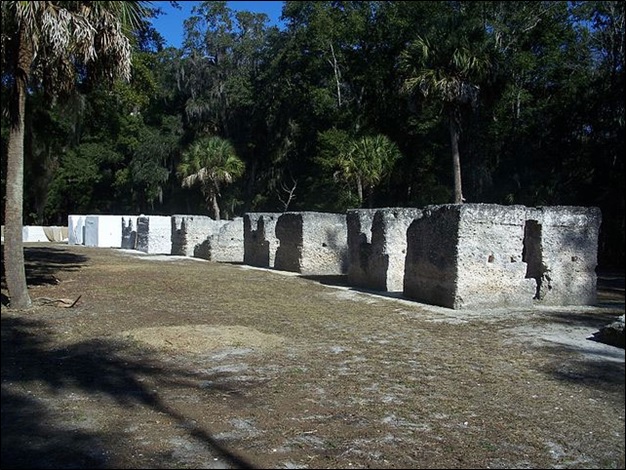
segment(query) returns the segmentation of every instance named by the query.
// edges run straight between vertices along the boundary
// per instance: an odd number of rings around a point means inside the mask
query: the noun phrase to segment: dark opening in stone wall
[[[535,220],[527,220],[524,229],[524,237],[522,257],[522,261],[527,263],[526,278],[533,278],[536,282],[536,291],[534,299],[540,299],[542,295],[542,285],[544,281],[544,275],[546,271],[546,267],[543,262],[542,243],[542,225]]]

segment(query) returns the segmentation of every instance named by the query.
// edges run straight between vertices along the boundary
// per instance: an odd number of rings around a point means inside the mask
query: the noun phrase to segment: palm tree
[[[384,135],[379,134],[372,136],[365,136],[349,142],[346,152],[340,155],[341,171],[345,177],[351,180],[356,184],[359,202],[362,206],[364,200],[364,192],[368,197],[371,205],[371,197],[373,189],[390,173],[396,162],[402,155],[396,144]]]
[[[32,303],[28,293],[25,272],[22,235],[23,221],[23,187],[26,98],[29,87],[42,87],[50,96],[71,89],[81,77],[85,65],[91,72],[100,72],[100,77],[111,80],[117,77],[129,79],[131,71],[131,47],[129,38],[123,28],[138,25],[144,10],[140,2],[78,1],[2,1],[1,6],[2,17],[1,48],[3,81],[7,80],[12,88],[9,106],[10,129],[8,138],[6,188],[4,266],[11,308],[29,308]]]
[[[220,211],[218,200],[221,195],[220,189],[223,184],[230,184],[236,179],[242,176],[245,170],[245,164],[237,155],[233,145],[226,139],[216,136],[207,136],[199,139],[192,143],[188,149],[182,154],[182,160],[177,169],[178,175],[182,180],[182,187],[190,187],[199,184],[207,202],[207,208],[213,213],[215,220],[220,220]]]
[[[461,127],[461,111],[464,106],[476,104],[480,88],[477,83],[484,77],[490,66],[490,62],[484,50],[480,28],[463,27],[461,17],[457,16],[448,27],[435,28],[430,36],[418,36],[401,55],[401,68],[409,76],[404,80],[403,87],[405,92],[412,94],[419,90],[426,99],[432,97],[442,103],[444,111],[447,114],[453,161],[454,189],[454,203],[464,203],[462,187],[459,142]]]
[[[381,134],[373,135],[366,135],[358,138],[350,137],[347,132],[333,128],[319,134],[320,147],[316,162],[326,169],[333,171],[333,177],[335,181],[342,180],[356,187],[359,204],[362,206],[366,195],[370,201],[373,190],[392,172],[395,162],[403,156],[396,144],[386,136]]]

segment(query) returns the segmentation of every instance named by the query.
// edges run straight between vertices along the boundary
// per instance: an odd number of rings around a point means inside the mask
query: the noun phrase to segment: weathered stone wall
[[[407,253],[405,263],[405,274],[403,284],[403,290],[404,296],[420,302],[454,308],[456,299],[457,268],[456,259],[460,213],[449,206],[429,206],[424,209],[422,218],[415,219],[410,225],[407,231]]]
[[[131,248],[148,252],[200,257],[213,261],[236,262],[311,275],[347,275],[349,285],[377,290],[402,291],[405,297],[426,303],[457,309],[469,309],[540,305],[592,305],[596,303],[597,277],[596,273],[598,240],[602,217],[599,209],[594,207],[554,206],[532,208],[486,204],[431,205],[423,209],[409,208],[353,209],[341,214],[315,212],[249,213],[232,221],[216,221],[206,216],[182,215],[166,216],[70,215],[67,229],[68,243],[90,246]]]
[[[460,212],[458,232],[457,263],[457,282],[455,300],[453,308],[473,308],[532,305],[535,289],[535,280],[527,278],[527,264],[523,259],[524,231],[527,208],[519,205],[505,206],[489,204],[464,204],[457,207]]]
[[[567,207],[529,208],[522,206],[503,206],[487,204],[453,205],[429,206],[425,208],[423,217],[415,220],[407,231],[407,251],[404,282],[404,296],[423,302],[451,308],[483,308],[531,305],[535,303],[547,305],[595,304],[597,244],[601,216],[598,208]]]
[[[68,245],[84,245],[84,237],[85,215],[68,215]]]
[[[600,209],[596,207],[564,206],[551,206],[529,209],[527,215],[525,255],[529,264],[529,276],[535,278],[537,286],[536,299],[539,303],[546,305],[593,305],[597,300],[597,259],[598,239],[602,218]]]
[[[171,254],[172,240],[172,224],[170,216],[141,216],[137,218],[136,249],[149,254]]]
[[[279,217],[276,224],[275,231],[280,244],[277,250],[274,267],[280,270],[296,272],[308,275],[338,275],[347,273],[348,257],[346,215],[342,214],[314,212],[286,212]]]
[[[45,234],[42,226],[22,226],[22,242],[40,242],[49,241]]]
[[[271,268],[274,267],[276,252],[279,245],[279,241],[275,234],[275,228],[277,220],[281,213],[263,213],[258,212],[244,214],[243,222],[244,238],[244,254],[243,263],[252,266]]]
[[[121,249],[137,249],[137,217],[131,216],[129,217],[122,217],[122,234]]]
[[[279,241],[279,245],[276,252],[274,267],[279,270],[294,272],[302,272],[303,256],[303,246],[304,226],[303,215],[300,213],[291,213],[287,212],[282,214],[278,219],[275,228],[275,234]]]
[[[221,226],[195,249],[192,256],[218,262],[230,262],[243,263],[244,251],[243,217],[238,217],[232,220],[223,221]]]
[[[61,242],[68,239],[68,227],[52,226],[34,226],[28,225],[22,227],[22,238],[23,242]]]
[[[422,210],[414,208],[383,208],[379,209],[360,209],[348,210],[346,216],[348,231],[348,248],[349,252],[348,273],[348,285],[383,291],[403,292],[404,268],[407,241],[406,234],[407,229],[415,218],[421,216]]]
[[[49,242],[63,242],[68,240],[68,227],[62,226],[44,226],[43,230]]]
[[[374,216],[378,209],[348,209],[346,213],[348,256],[347,281],[350,286],[382,290],[379,286],[375,286],[371,278],[371,264],[373,260],[372,243],[372,225]]]
[[[402,292],[404,287],[404,277],[407,241],[407,229],[414,220],[422,216],[422,210],[415,208],[386,208],[376,212],[372,225],[372,260],[371,264],[373,285],[378,289],[393,292]]]
[[[174,255],[194,257],[197,250],[209,237],[217,232],[224,224],[228,222],[223,220],[217,221],[208,216],[196,215],[171,215],[172,233],[172,239],[171,254]]]

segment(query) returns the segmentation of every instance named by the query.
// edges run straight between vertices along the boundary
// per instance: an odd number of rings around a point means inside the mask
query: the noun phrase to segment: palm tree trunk
[[[22,32],[20,39],[20,46],[18,56],[18,63],[10,109],[11,124],[8,141],[6,186],[4,267],[11,308],[24,309],[31,307],[32,303],[28,292],[25,271],[23,239],[23,196],[25,107],[26,97],[26,84],[32,56],[32,52]]]
[[[461,166],[460,164],[459,141],[459,136],[460,132],[457,117],[455,111],[450,111],[449,123],[452,152],[452,158],[454,182],[454,203],[459,204],[463,203],[464,199],[462,191]]]
[[[214,195],[212,198],[212,203],[215,220],[219,221],[221,218],[220,209],[218,204],[217,197]]]
[[[218,202],[218,198],[219,190],[212,186],[208,186],[207,201],[210,209],[213,213],[215,220],[219,221],[221,218],[220,210]]]

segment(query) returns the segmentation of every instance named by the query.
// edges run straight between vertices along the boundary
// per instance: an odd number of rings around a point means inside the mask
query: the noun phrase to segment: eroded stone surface
[[[279,245],[279,241],[275,234],[275,228],[277,220],[281,213],[265,213],[258,212],[254,213],[246,213],[243,219],[244,241],[244,264],[252,266],[272,268],[275,262],[276,252]]]
[[[432,205],[424,209],[423,217],[416,219],[407,230],[407,253],[404,282],[404,296],[426,303],[452,308],[471,308],[530,305],[534,303],[545,305],[590,305],[595,304],[597,251],[598,236],[601,217],[599,209],[593,208],[563,206],[544,208],[528,208],[524,206],[504,206],[489,204]]]
[[[280,244],[276,252],[275,265],[276,269],[296,272],[309,275],[338,275],[347,273],[348,257],[346,215],[342,214],[314,212],[289,212],[281,215],[277,221],[275,231]]]

